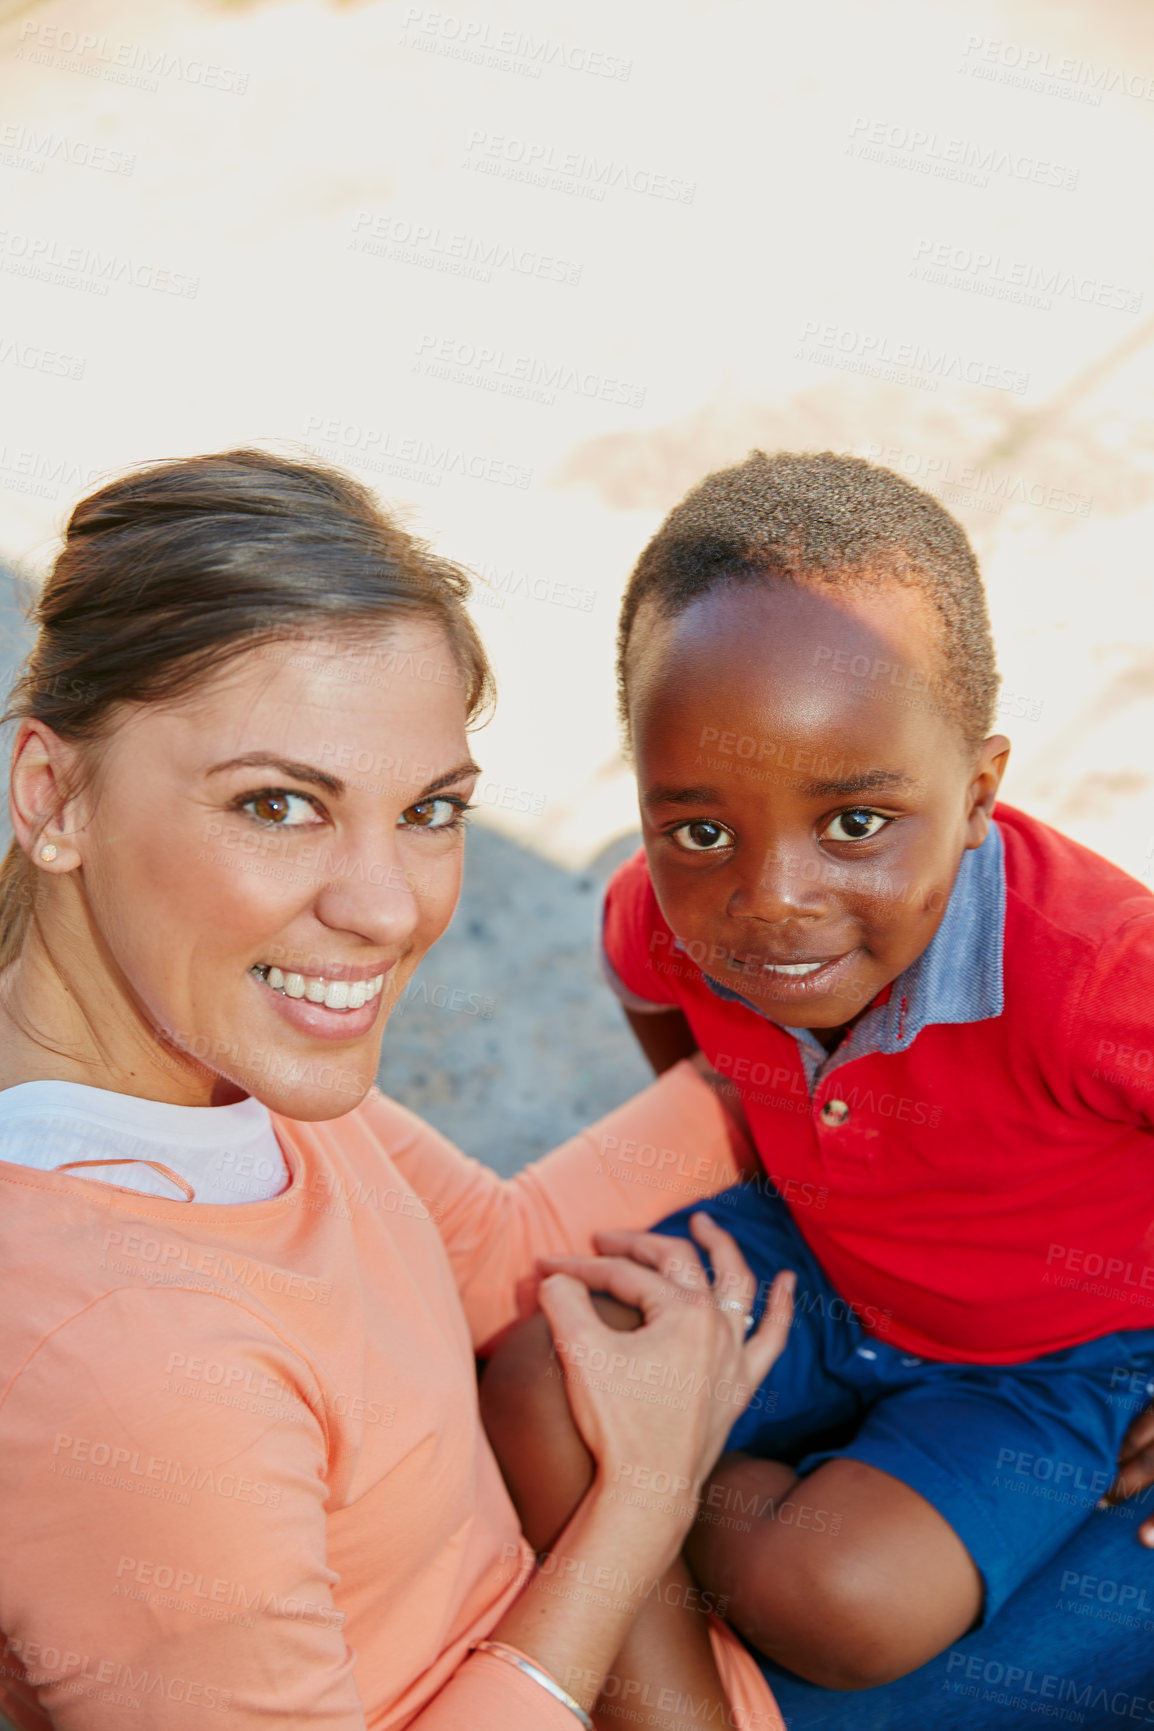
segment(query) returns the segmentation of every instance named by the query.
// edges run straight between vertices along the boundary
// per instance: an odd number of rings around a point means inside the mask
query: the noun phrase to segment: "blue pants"
[[[902,1680],[867,1691],[844,1693],[811,1685],[756,1654],[791,1731],[993,1731],[1024,1731],[1029,1724],[1073,1725],[1089,1731],[1154,1724],[1154,1555],[1136,1541],[1137,1524],[1154,1512],[1154,1486],[1132,1502],[1091,1514],[1055,1557],[1018,1589],[989,1623]]]
[[[819,1689],[762,1660],[790,1725],[925,1727],[930,1709],[937,1724],[995,1725],[1000,1710],[1016,1725],[1023,1711],[1067,1723],[1094,1724],[1089,1707],[1104,1711],[1103,1724],[1117,1722],[1118,1708],[1101,1708],[1101,1689],[1140,1724],[1150,1688],[1149,1724],[1154,1720],[1154,1558],[1135,1541],[1135,1526],[1152,1502],[1091,1514],[1108,1484],[1125,1427],[1154,1391],[1154,1330],[1126,1330],[1018,1365],[985,1366],[921,1359],[866,1333],[809,1250],[779,1197],[749,1184],[724,1193],[704,1205],[736,1239],[764,1294],[778,1268],[797,1270],[796,1316],[788,1347],[730,1434],[730,1447],[793,1462],[803,1475],[833,1457],[860,1459],[911,1485],[942,1514],[964,1542],[983,1578],[982,1621],[966,1638],[908,1679],[860,1696]],[[1101,1683],[1070,1668],[1074,1657],[1110,1653]],[[663,1222],[655,1230],[688,1238],[687,1209]],[[1106,1546],[1109,1570],[1095,1553]]]

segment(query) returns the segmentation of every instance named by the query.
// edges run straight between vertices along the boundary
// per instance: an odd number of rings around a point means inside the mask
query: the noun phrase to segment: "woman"
[[[231,1726],[539,1728],[586,1723],[625,1639],[643,1629],[654,1583],[673,1579],[694,1501],[618,1495],[638,1467],[693,1487],[785,1341],[786,1287],[747,1341],[754,1283],[727,1234],[701,1225],[716,1281],[704,1294],[622,1257],[591,1258],[597,1227],[639,1228],[653,1212],[652,1190],[631,1181],[629,1105],[511,1182],[502,1182],[371,1088],[387,1013],[454,911],[462,865],[462,821],[475,775],[465,732],[490,693],[485,657],[463,608],[465,580],[381,514],[365,491],[338,474],[248,451],[141,469],[81,502],[38,608],[39,637],[16,695],[10,806],[16,839],[0,873],[0,1523],[0,1703],[17,1724],[105,1731],[222,1722]],[[479,1425],[473,1354],[532,1308],[539,1259],[555,1257],[540,1290],[597,1477],[548,1557],[535,1568]],[[726,1117],[699,1075],[684,1065],[649,1092],[641,1116],[660,1127],[669,1207],[726,1186],[739,1171]],[[710,1651],[739,1724],[781,1724],[752,1661],[718,1623]],[[590,1284],[643,1311],[626,1370],[598,1377],[619,1339],[593,1312]]]

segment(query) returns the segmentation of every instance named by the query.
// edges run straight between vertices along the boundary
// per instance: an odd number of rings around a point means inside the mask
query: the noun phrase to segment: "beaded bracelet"
[[[474,1644],[473,1650],[489,1652],[515,1667],[542,1687],[552,1696],[574,1714],[586,1731],[594,1731],[593,1720],[581,1706],[555,1679],[520,1652],[505,1643],[483,1640]]]

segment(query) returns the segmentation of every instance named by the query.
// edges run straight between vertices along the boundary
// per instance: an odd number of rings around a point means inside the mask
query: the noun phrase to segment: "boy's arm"
[[[644,1054],[656,1074],[660,1075],[684,1058],[692,1057],[698,1050],[697,1041],[683,1012],[674,1007],[653,1012],[643,1013],[623,1006],[626,1019]]]
[[[1117,1478],[1102,1502],[1116,1505],[1147,1489],[1154,1481],[1154,1403],[1133,1420],[1122,1443],[1117,1465]],[[1139,1526],[1137,1536],[1143,1545],[1154,1549],[1154,1516],[1150,1516]]]

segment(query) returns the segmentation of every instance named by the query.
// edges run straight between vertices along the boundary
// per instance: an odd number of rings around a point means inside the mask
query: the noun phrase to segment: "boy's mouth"
[[[766,958],[730,956],[729,965],[745,973],[757,973],[804,978],[827,966],[842,959],[841,954],[837,956],[789,962],[771,960]]]
[[[798,959],[786,961],[759,956],[730,955],[727,966],[750,982],[756,980],[763,993],[768,989],[773,996],[819,996],[837,988],[837,977],[855,952],[849,951],[834,956]]]
[[[769,962],[744,964],[749,968],[780,975],[794,977],[805,977],[826,964],[822,960],[796,963],[775,963]]]

